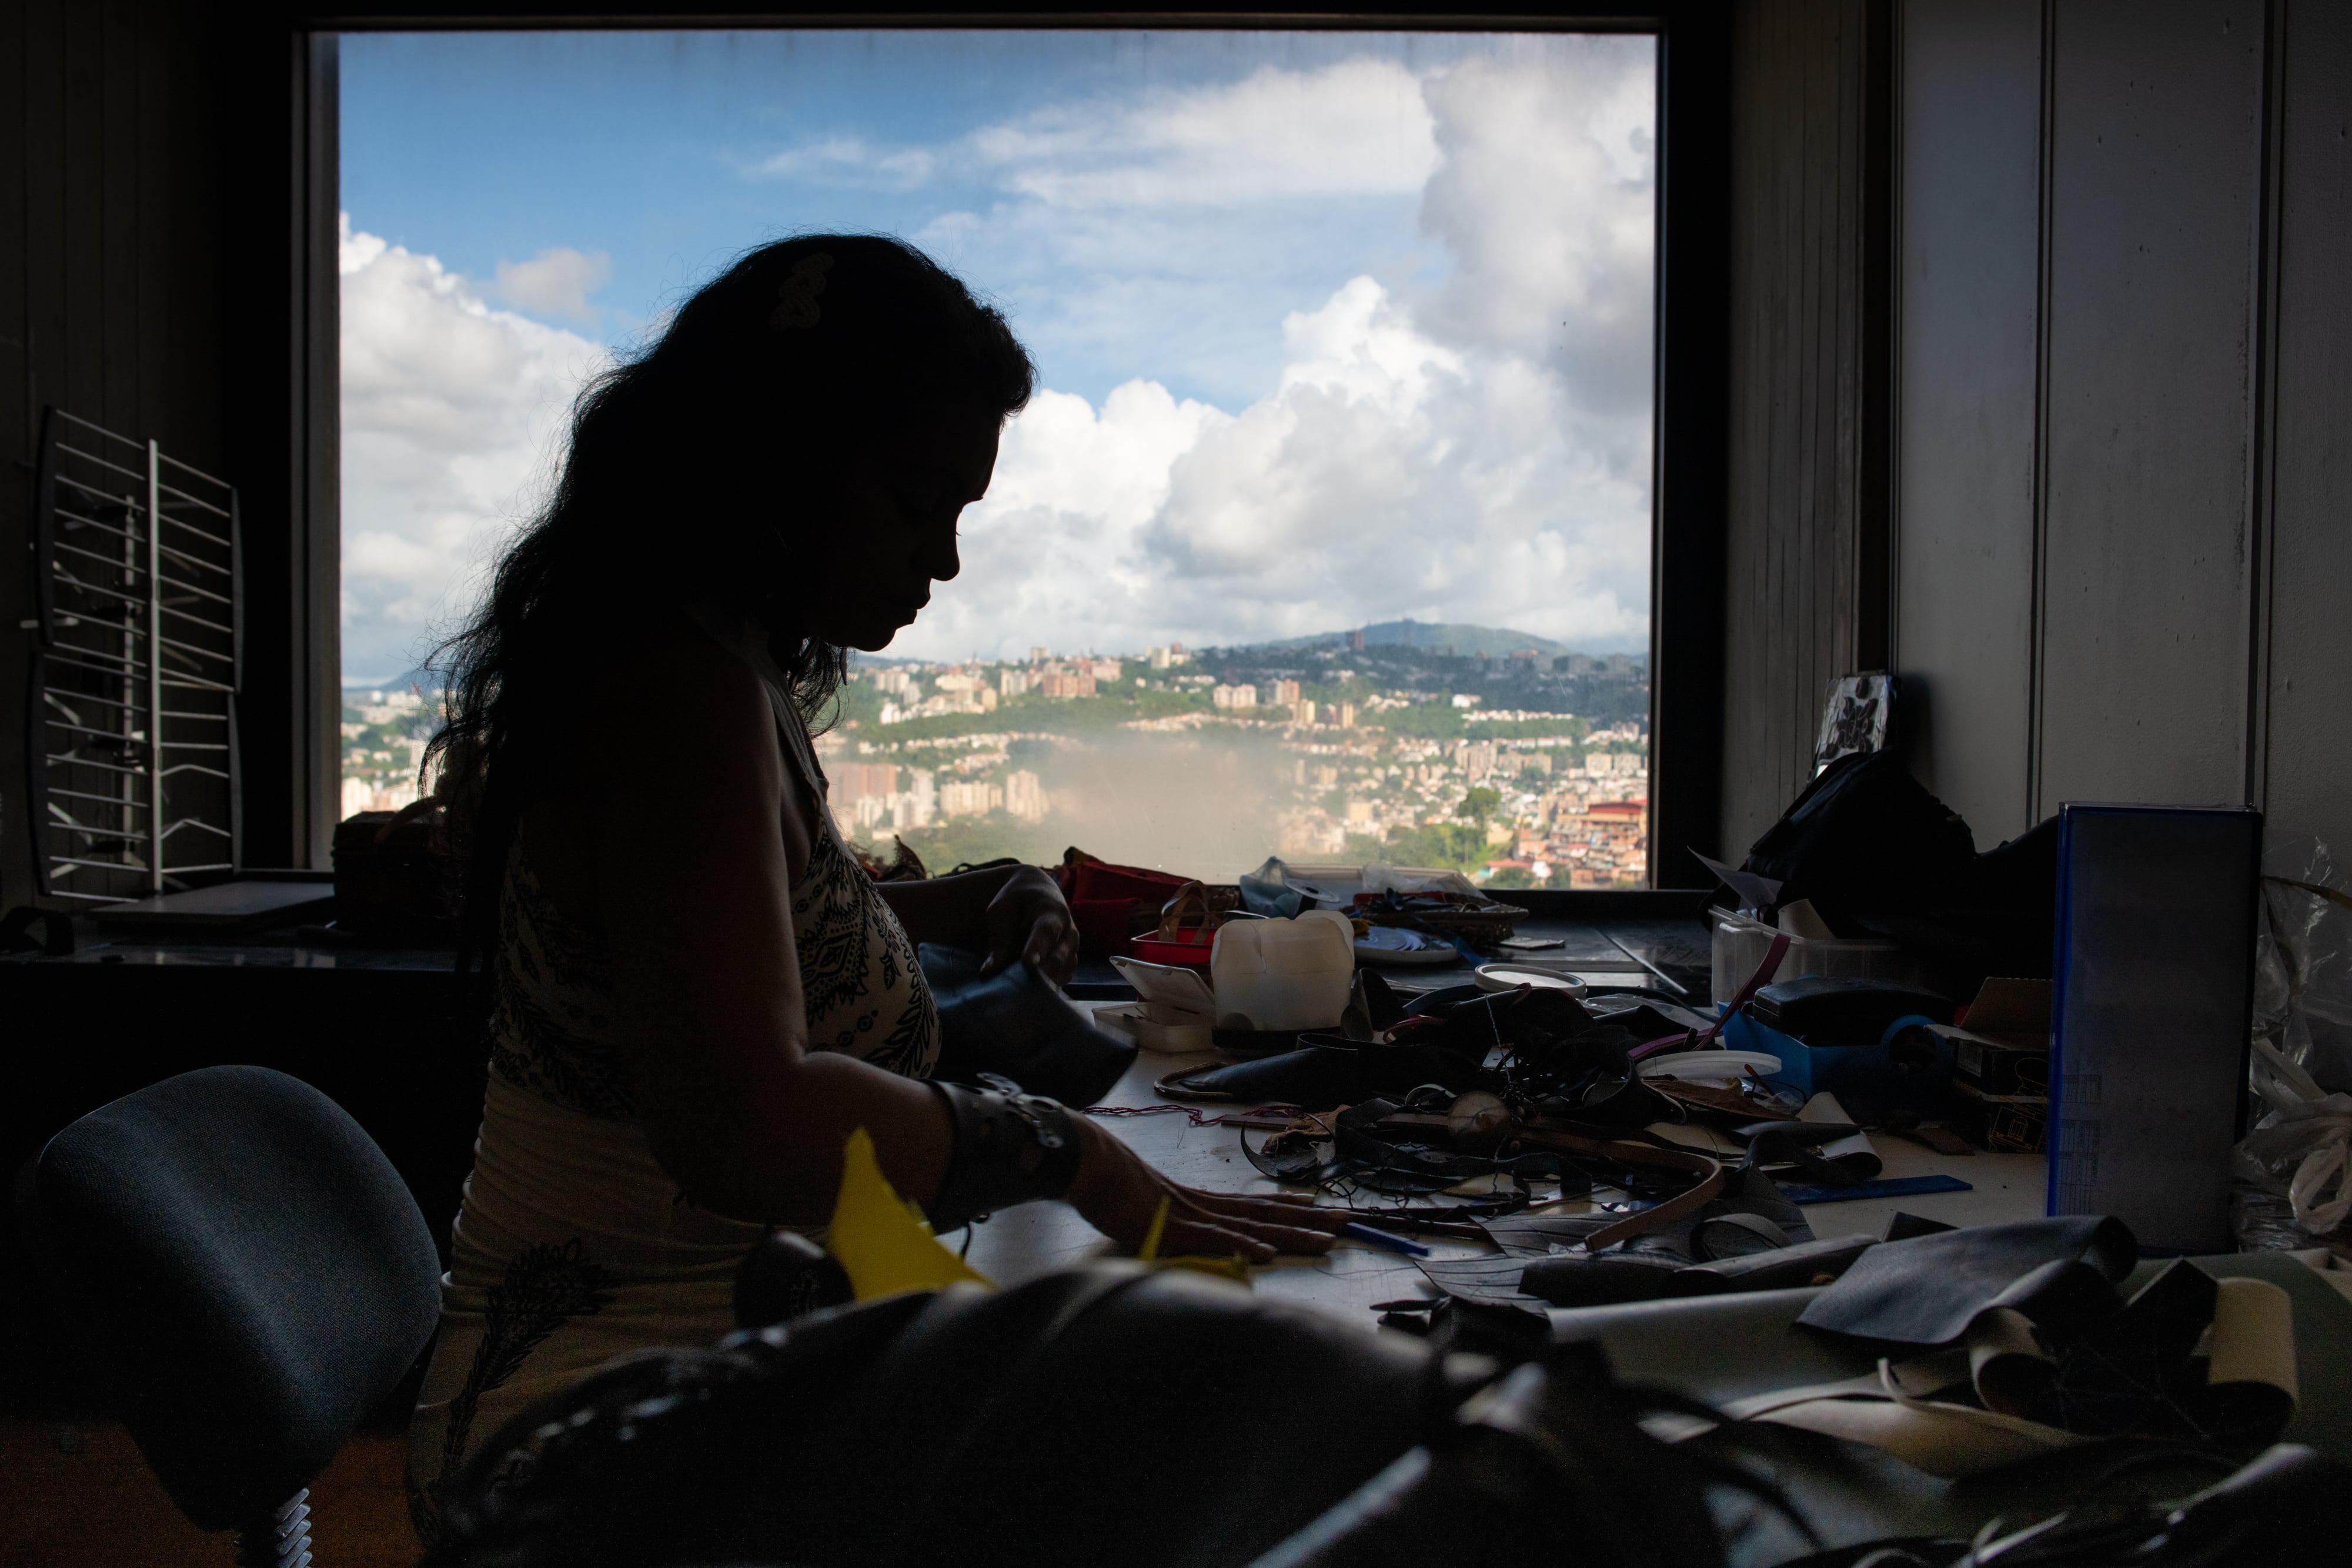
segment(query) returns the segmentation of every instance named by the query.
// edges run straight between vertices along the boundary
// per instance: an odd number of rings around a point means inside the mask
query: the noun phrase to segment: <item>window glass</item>
[[[344,810],[413,799],[416,751],[437,705],[425,654],[470,603],[488,559],[544,491],[567,405],[585,374],[658,330],[667,309],[744,247],[801,229],[887,231],[921,246],[1003,308],[1040,365],[1041,392],[1007,430],[992,491],[962,517],[962,571],[885,653],[862,657],[822,746],[843,831],[884,855],[901,838],[934,870],[1004,854],[1053,862],[1066,848],[1224,881],[1265,859],[1457,866],[1496,887],[1645,884],[1653,382],[1654,40],[1643,35],[909,31],[350,35],[341,50]],[[613,715],[614,747],[647,745],[642,724]]]

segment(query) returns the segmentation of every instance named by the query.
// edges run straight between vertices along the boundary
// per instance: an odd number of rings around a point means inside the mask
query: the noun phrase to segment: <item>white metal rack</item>
[[[28,684],[28,789],[38,891],[47,897],[91,904],[122,902],[234,876],[242,866],[236,707],[242,664],[241,555],[235,488],[164,454],[155,442],[129,439],[52,406],[45,410],[36,478],[35,540],[38,637]]]

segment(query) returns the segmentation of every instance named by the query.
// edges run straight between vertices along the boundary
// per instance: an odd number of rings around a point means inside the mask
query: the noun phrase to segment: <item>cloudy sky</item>
[[[991,496],[964,515],[964,570],[890,652],[921,657],[1259,641],[1406,616],[1510,626],[1601,652],[1647,645],[1654,56],[1649,38],[1515,35],[831,32],[788,34],[352,35],[342,41],[343,666],[353,684],[405,673],[467,604],[482,570],[560,462],[560,421],[583,376],[656,330],[665,312],[744,248],[799,230],[886,231],[919,243],[1004,308],[1039,361],[1045,391],[1008,432]]]

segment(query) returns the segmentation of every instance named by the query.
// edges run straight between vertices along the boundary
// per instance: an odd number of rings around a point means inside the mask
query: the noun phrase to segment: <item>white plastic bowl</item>
[[[1767,1078],[1778,1073],[1783,1065],[1780,1058],[1760,1051],[1707,1049],[1671,1052],[1640,1061],[1638,1070],[1643,1078],[1671,1078],[1682,1080],[1731,1080],[1746,1074]]]
[[[1563,991],[1572,998],[1581,998],[1587,994],[1588,985],[1580,976],[1562,970],[1531,964],[1496,963],[1479,967],[1475,972],[1476,982],[1482,989],[1497,992],[1515,989],[1521,985]]]

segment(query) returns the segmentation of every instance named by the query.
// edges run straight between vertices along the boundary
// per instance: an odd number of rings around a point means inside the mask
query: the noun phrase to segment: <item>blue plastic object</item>
[[[1722,1037],[1726,1048],[1767,1052],[1782,1060],[1782,1069],[1770,1082],[1807,1096],[1827,1091],[1853,1116],[1877,1115],[1888,1110],[1908,1110],[1928,1118],[1943,1113],[1953,1072],[1953,1046],[1927,1028],[1934,1020],[1911,1014],[1890,1022],[1874,1047],[1813,1047],[1739,1012],[1728,1018]],[[1908,1030],[1915,1031],[1899,1046],[1895,1042]]]

